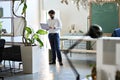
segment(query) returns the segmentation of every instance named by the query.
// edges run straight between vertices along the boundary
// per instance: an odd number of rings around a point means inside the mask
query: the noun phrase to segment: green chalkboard
[[[91,8],[91,16],[92,24],[97,24],[101,26],[103,30],[104,33],[109,33],[113,32],[114,29],[118,27],[119,27],[119,20],[118,13],[119,15],[118,7],[116,3],[106,3],[102,4],[92,3]]]

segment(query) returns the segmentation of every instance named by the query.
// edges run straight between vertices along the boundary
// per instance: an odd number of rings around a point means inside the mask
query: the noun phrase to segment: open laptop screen
[[[48,24],[44,23],[40,23],[41,28],[46,30],[49,29]]]

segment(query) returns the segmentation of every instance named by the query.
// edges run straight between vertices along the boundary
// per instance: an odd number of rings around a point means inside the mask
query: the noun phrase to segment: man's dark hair
[[[53,10],[51,10],[47,13],[50,14],[55,14],[55,11]]]

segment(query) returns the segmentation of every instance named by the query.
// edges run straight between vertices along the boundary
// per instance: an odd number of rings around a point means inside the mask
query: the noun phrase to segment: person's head
[[[55,13],[55,11],[54,10],[50,10],[48,13],[51,19],[54,19]]]

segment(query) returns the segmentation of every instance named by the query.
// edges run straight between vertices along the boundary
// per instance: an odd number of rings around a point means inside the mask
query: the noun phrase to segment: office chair
[[[0,64],[2,61],[2,55],[4,50],[5,40],[4,39],[0,39]]]
[[[12,56],[11,61],[13,61],[14,67],[14,74],[15,72],[15,62],[20,62],[19,65],[19,69],[20,69],[21,61],[22,63],[21,52],[20,45],[13,45],[12,48]]]
[[[4,50],[5,40],[4,39],[0,39],[0,63],[1,65],[2,59],[3,52]],[[4,77],[0,76],[0,79],[4,80]],[[0,67],[1,69],[2,67],[3,66]]]
[[[6,53],[4,55],[4,63],[5,65],[5,61],[8,60],[10,65],[11,65],[11,61],[10,63],[11,60],[13,64],[13,68],[10,68],[14,70],[14,74],[15,72],[15,62],[23,62],[22,61],[21,57],[21,53],[20,46],[18,45],[13,45],[9,48],[6,48]],[[20,65],[22,63],[18,64]]]

